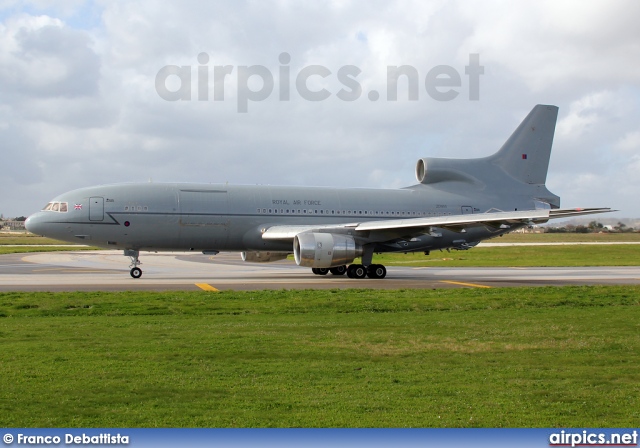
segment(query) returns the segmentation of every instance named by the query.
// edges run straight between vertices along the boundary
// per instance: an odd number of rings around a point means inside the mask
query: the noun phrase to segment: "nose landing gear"
[[[139,279],[142,275],[142,270],[138,266],[142,264],[139,260],[139,250],[132,250],[128,249],[124,251],[124,255],[130,257],[131,261],[130,268],[130,274],[132,278]]]

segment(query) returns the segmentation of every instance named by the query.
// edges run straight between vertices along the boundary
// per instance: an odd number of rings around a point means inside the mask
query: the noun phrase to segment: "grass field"
[[[70,243],[57,240],[36,235],[26,232],[4,232],[0,234],[0,246],[5,245],[68,245]]]
[[[640,286],[400,291],[356,290],[250,292],[0,293],[0,426],[9,427],[406,427],[636,427],[640,418]]]
[[[380,263],[389,266],[434,267],[490,267],[503,266],[516,267],[539,266],[637,266],[640,262],[640,245],[582,245],[548,246],[478,247],[465,251],[434,251],[427,257],[422,252],[407,254],[383,254],[374,256],[374,263]]]
[[[26,232],[4,232],[0,234],[0,254],[24,253],[60,251],[77,250],[95,250],[98,248],[81,245],[72,248],[68,247],[70,243],[39,236]],[[27,247],[32,245],[41,247]]]
[[[100,248],[92,247],[88,247],[82,246],[70,248],[71,247],[59,246],[33,247],[6,247],[0,246],[0,255],[4,254],[21,253],[47,252],[62,251],[67,251],[74,250],[72,251],[85,250],[97,250]]]
[[[486,242],[505,243],[533,243],[556,242],[640,242],[640,233],[592,233],[588,234],[574,233],[554,233],[532,234],[510,233],[503,236],[489,240]]]

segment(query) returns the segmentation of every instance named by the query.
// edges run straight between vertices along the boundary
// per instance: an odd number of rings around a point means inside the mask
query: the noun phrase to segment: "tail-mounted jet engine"
[[[469,183],[476,183],[480,181],[471,174],[473,168],[469,164],[467,160],[461,159],[435,158],[423,158],[418,160],[416,167],[416,177],[418,181],[423,184],[435,184],[440,182],[453,181],[457,181]]]
[[[250,251],[246,252],[241,252],[242,261],[255,263],[272,262],[287,259],[288,253],[282,252],[258,251]]]
[[[352,236],[337,235],[328,233],[300,233],[294,237],[294,255],[297,265],[302,266],[316,268],[329,268],[346,265],[350,263],[356,258],[362,255],[362,247],[357,244]]]

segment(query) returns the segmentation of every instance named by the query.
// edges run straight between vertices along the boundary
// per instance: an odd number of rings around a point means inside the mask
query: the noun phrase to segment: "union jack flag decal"
[[[74,207],[75,210],[81,210],[82,208],[82,204],[75,204]]]

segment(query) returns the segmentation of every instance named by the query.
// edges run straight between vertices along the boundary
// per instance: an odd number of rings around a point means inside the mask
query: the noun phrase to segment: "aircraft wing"
[[[336,224],[281,226],[277,225],[267,228],[263,231],[262,238],[270,240],[281,240],[292,239],[297,235],[304,232],[343,233],[350,231],[360,232],[373,231],[402,231],[403,235],[414,236],[427,233],[433,228],[441,228],[460,232],[467,228],[481,225],[504,229],[517,225],[525,224],[527,225],[544,223],[551,219],[564,218],[583,215],[609,212],[614,211],[609,208],[577,208],[575,209],[542,209],[534,210],[452,215],[429,218],[422,217],[416,218],[381,220]]]

